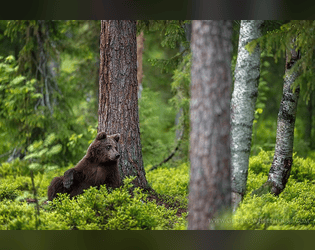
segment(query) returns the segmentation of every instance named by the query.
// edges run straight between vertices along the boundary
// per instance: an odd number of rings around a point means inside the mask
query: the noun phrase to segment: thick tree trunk
[[[191,83],[191,120],[190,149],[191,173],[190,178],[188,229],[215,229],[215,224],[210,222],[211,219],[216,218],[230,209],[231,203],[230,153],[230,99],[231,75],[230,68],[232,43],[231,45],[232,25],[231,21],[193,21],[192,26],[192,60]]]
[[[142,98],[141,97],[141,93],[143,88],[142,86],[143,70],[142,58],[143,56],[144,42],[144,32],[142,31],[137,37],[137,71],[138,89],[138,99]]]
[[[254,52],[250,54],[245,47],[251,41],[260,37],[261,36],[260,27],[263,22],[262,20],[252,20],[250,21],[241,21],[237,59],[235,71],[235,77],[234,88],[231,103],[231,155],[232,177],[232,200],[233,212],[237,208],[240,201],[241,201],[246,190],[246,186],[248,171],[249,158],[251,146],[253,119],[254,121],[255,108],[258,92],[258,81],[260,74],[260,50],[258,46],[255,48]]]
[[[283,90],[283,96],[280,105],[279,114],[278,112],[277,130],[275,152],[272,165],[270,169],[267,182],[261,187],[252,193],[260,195],[264,193],[270,192],[278,196],[284,189],[289,178],[293,161],[292,156],[293,151],[294,129],[299,93],[299,87],[297,87],[293,93],[292,86],[299,74],[298,70],[290,72],[290,70],[300,57],[299,53],[292,48],[290,59],[287,54],[286,61],[286,66]]]
[[[99,105],[98,132],[104,131],[109,134],[120,133],[119,150],[121,156],[119,163],[120,174],[122,179],[127,176],[136,176],[134,183],[137,186],[145,188],[147,185],[143,164],[141,148],[139,124],[137,91],[138,87],[137,76],[137,59],[136,22],[127,20],[101,21],[100,59],[99,96]]]

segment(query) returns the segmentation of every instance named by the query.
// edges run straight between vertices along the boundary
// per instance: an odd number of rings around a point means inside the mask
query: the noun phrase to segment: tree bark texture
[[[235,76],[234,88],[231,103],[231,155],[232,177],[232,200],[233,212],[236,209],[246,190],[246,186],[248,171],[249,158],[251,146],[253,119],[254,121],[255,108],[258,92],[258,82],[260,74],[260,48],[257,46],[251,55],[245,47],[251,41],[260,37],[261,36],[260,27],[264,21],[260,20],[249,20],[251,21],[242,20],[240,30],[237,59],[234,76]]]
[[[137,52],[136,29],[136,22],[127,20],[111,20],[107,21],[101,21],[100,54],[99,100],[98,132],[104,131],[109,134],[120,133],[119,150],[121,156],[119,162],[119,168],[121,179],[127,176],[137,176],[134,182],[135,186],[146,188],[147,182],[143,165],[140,136],[139,123],[137,89],[138,91],[137,72]]]
[[[143,31],[141,31],[141,32],[137,37],[137,64],[138,68],[137,72],[137,76],[139,87],[142,83],[143,74],[142,63],[142,58],[144,46],[144,38]]]
[[[285,78],[283,88],[283,96],[280,105],[277,123],[277,130],[275,152],[272,165],[270,169],[268,179],[265,185],[269,187],[272,194],[279,195],[284,189],[289,177],[293,161],[292,157],[294,136],[294,128],[300,88],[298,86],[293,93],[292,86],[299,74],[299,70],[291,71],[290,70],[300,57],[299,52],[292,49],[287,53],[286,60]],[[290,58],[288,55],[290,53]]]
[[[142,86],[143,70],[143,65],[142,61],[144,46],[144,32],[142,31],[137,37],[137,71],[138,89],[138,99],[142,98],[141,97],[141,93],[143,88]]]
[[[192,40],[191,45],[192,49],[191,94],[190,113],[191,117],[190,150],[191,172],[190,176],[188,229],[215,229],[215,224],[209,222],[210,220],[230,209],[231,203],[230,153],[230,100],[231,74],[230,67],[232,43],[231,45],[232,25],[231,21],[198,21],[192,22]]]

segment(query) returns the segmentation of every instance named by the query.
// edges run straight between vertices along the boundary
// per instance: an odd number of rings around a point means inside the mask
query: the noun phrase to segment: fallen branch
[[[183,128],[182,127],[180,138],[178,140],[177,145],[176,147],[170,155],[161,162],[160,163],[155,165],[151,168],[148,171],[148,172],[156,169],[162,165],[163,164],[167,162],[174,156],[176,152],[179,148],[181,144],[184,132],[184,125]]]

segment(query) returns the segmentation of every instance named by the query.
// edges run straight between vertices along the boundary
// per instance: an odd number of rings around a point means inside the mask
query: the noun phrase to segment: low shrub
[[[163,166],[152,171],[146,172],[146,177],[148,181],[152,188],[160,194],[167,195],[176,199],[180,201],[183,206],[187,206],[188,187],[189,181],[189,173],[190,169],[188,163],[186,162],[174,167],[170,167],[166,164]],[[151,166],[146,167],[150,168]]]
[[[149,201],[146,194],[138,188],[133,188],[131,182],[134,178],[126,178],[124,181],[124,186],[118,189],[108,190],[105,186],[101,186],[99,190],[94,187],[87,190],[82,194],[71,200],[67,194],[59,194],[57,198],[47,204],[40,202],[40,212],[38,216],[35,203],[29,204],[17,198],[14,200],[19,194],[11,197],[11,201],[6,197],[0,206],[0,229],[21,230],[32,230],[36,229],[45,230],[69,229],[90,230],[105,230],[109,229],[126,230],[134,230],[182,229],[186,229],[185,213],[180,216],[176,215],[177,209],[166,208],[164,205],[157,205],[155,201]]]
[[[250,158],[249,172],[247,186],[247,193],[233,217],[233,225],[234,229],[243,230],[253,230],[257,229],[276,230],[294,230],[315,229],[315,185],[314,177],[315,163],[310,159],[304,159],[294,155],[292,170],[289,180],[284,191],[278,197],[271,194],[266,194],[261,196],[251,195],[252,191],[258,188],[267,180],[268,174],[272,161],[273,152],[268,152],[262,151],[256,156]]]

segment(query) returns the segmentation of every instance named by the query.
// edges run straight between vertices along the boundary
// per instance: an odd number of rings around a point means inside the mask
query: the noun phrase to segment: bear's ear
[[[89,147],[87,151],[86,158],[92,160],[90,159],[94,159],[96,155],[96,145],[94,145],[99,143],[92,142]]]
[[[90,145],[87,151],[86,158],[90,159],[94,158],[94,148],[90,147],[92,146]]]
[[[120,138],[120,134],[119,133],[112,135],[112,136],[116,142],[118,142]]]
[[[97,134],[96,139],[97,140],[101,140],[106,139],[106,133],[105,132],[101,132]]]

